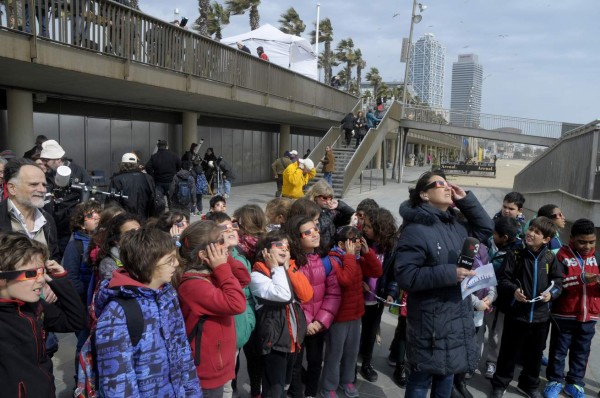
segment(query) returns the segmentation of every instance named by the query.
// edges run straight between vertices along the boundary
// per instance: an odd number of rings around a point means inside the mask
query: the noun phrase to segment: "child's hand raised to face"
[[[352,254],[356,253],[356,244],[351,240],[353,239],[347,239],[345,243],[345,244],[346,253]]]
[[[228,256],[228,252],[227,248],[223,245],[216,245],[212,243],[206,247],[206,251],[208,260],[208,264],[210,268],[214,270],[216,268],[220,265],[226,263]]]
[[[265,248],[262,252],[264,260],[265,260],[265,265],[271,270],[279,266],[278,262],[276,258],[273,254],[271,254],[269,250]]]
[[[363,254],[367,254],[369,251],[368,243],[367,242],[364,236],[362,238],[361,236],[360,243],[361,247],[361,251]]]

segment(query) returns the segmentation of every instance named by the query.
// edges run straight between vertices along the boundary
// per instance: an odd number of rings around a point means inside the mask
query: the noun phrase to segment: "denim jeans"
[[[427,398],[430,386],[432,390],[430,398],[450,398],[453,384],[454,376],[453,374],[445,375],[432,375],[428,373],[414,371],[410,373],[408,384],[406,389],[405,398]]]
[[[331,186],[333,186],[332,176],[332,172],[325,172],[324,175],[324,180]]]
[[[38,31],[38,35],[46,37],[49,37],[47,26],[48,24],[48,12],[49,4],[45,1],[43,1],[40,9],[37,4],[34,6],[36,19],[40,18],[42,20],[40,21],[41,27]],[[31,17],[28,2],[25,2],[25,33],[31,33]]]

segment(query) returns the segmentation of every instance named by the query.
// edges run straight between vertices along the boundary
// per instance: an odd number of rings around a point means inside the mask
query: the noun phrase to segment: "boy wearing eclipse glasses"
[[[84,328],[86,323],[84,307],[76,291],[62,266],[55,261],[49,260],[46,246],[20,233],[12,232],[0,234],[0,367],[0,383],[3,387],[3,396],[19,396],[46,397],[55,395],[54,377],[52,373],[52,363],[45,350],[45,340],[47,332],[72,332]],[[43,288],[47,283],[59,299],[53,305],[41,299]]]

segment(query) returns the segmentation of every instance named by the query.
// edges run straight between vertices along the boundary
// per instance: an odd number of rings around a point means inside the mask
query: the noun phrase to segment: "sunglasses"
[[[333,196],[326,196],[322,195],[317,197],[319,198],[326,201],[334,199],[333,198]]]
[[[564,218],[564,214],[563,216],[562,212],[558,212],[560,213],[556,213],[549,216],[553,219]]]
[[[361,241],[361,238],[359,237],[351,237],[353,238],[348,238],[348,241],[349,239],[352,243],[356,243]]]
[[[435,180],[424,187],[423,191],[426,191],[433,188],[444,188],[449,187],[449,183],[447,181],[443,180]]]
[[[236,231],[240,230],[239,229],[239,224],[236,222],[232,222],[230,226],[228,225],[220,225],[219,228],[220,229],[222,233]]]
[[[84,218],[88,220],[100,220],[100,216],[96,213],[87,213],[89,214],[85,214]]]
[[[19,281],[24,281],[32,279],[37,279],[45,274],[45,267],[40,267],[35,269],[20,270],[0,272],[0,279],[14,280]]]
[[[315,227],[300,232],[301,237],[308,237],[312,236],[313,232],[317,233],[317,235],[320,231],[319,227],[315,226]]]
[[[289,243],[281,241],[276,241],[271,243],[271,248],[277,248],[285,250],[289,250]]]

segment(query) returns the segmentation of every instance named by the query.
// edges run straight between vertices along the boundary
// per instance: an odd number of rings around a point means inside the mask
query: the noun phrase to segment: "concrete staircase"
[[[342,198],[345,168],[354,154],[355,152],[356,139],[352,138],[350,145],[346,148],[344,136],[340,138],[333,147],[333,152],[335,159],[335,169],[332,176],[334,194],[336,198]],[[318,172],[314,179],[309,182],[308,186],[310,187],[316,182],[323,178],[322,168],[319,164],[317,167]]]

